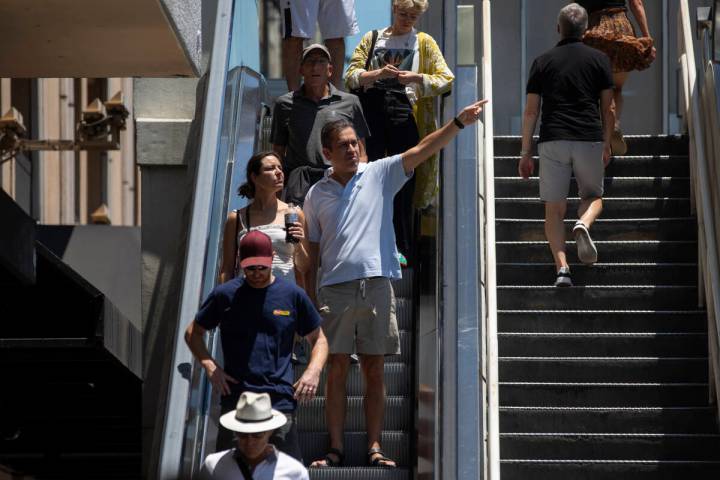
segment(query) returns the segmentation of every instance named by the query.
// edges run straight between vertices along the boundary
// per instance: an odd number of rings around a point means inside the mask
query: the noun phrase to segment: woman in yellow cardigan
[[[436,129],[433,97],[449,91],[454,78],[435,40],[428,34],[417,31],[414,27],[420,17],[428,8],[428,0],[392,0],[393,23],[390,27],[366,33],[352,55],[345,77],[346,86],[351,90],[363,89],[360,97],[371,134],[366,140],[367,155],[370,161],[402,152],[417,144],[419,140]],[[394,219],[397,240],[402,262],[411,249],[412,239],[413,204],[418,208],[425,208],[431,203],[437,192],[438,159],[434,156],[416,171],[414,181],[409,181],[395,198]]]

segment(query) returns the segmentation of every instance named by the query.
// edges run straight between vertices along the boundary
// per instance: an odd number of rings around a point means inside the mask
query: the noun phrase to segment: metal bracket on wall
[[[126,122],[129,112],[123,103],[123,97],[122,92],[118,92],[110,99],[103,103],[100,99],[93,100],[82,112],[82,120],[76,125],[75,140],[68,139],[36,140],[24,138],[27,133],[22,114],[12,106],[0,119],[0,164],[15,157],[21,151],[77,151],[86,150],[103,151],[120,149],[120,132],[126,128]]]

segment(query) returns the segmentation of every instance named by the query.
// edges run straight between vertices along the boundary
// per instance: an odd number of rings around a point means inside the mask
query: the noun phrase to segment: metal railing
[[[206,377],[204,370],[194,359],[184,340],[184,330],[193,319],[202,301],[217,283],[220,265],[223,228],[229,211],[244,206],[246,201],[232,194],[244,180],[246,163],[262,140],[262,115],[267,101],[265,79],[259,74],[246,66],[236,65],[230,53],[231,41],[235,29],[242,28],[234,23],[235,0],[219,0],[212,56],[207,84],[202,122],[202,135],[197,170],[180,304],[167,398],[167,404],[157,478],[161,480],[191,479],[196,477],[202,462],[214,445],[214,432],[219,402]],[[218,333],[210,332],[206,340],[208,351],[216,358],[221,358]]]
[[[720,92],[720,64],[708,60],[704,66],[704,80],[702,84],[698,81],[688,0],[680,0],[678,20],[678,47],[681,76],[680,92],[683,99],[683,127],[689,136],[691,185],[693,196],[691,202],[698,219],[699,305],[705,304],[708,316],[710,401],[718,403],[720,388],[720,267],[718,261],[718,247],[720,240],[720,188],[720,114],[719,108]],[[706,22],[699,21],[700,36],[707,35]],[[720,1],[716,1],[714,8],[716,18]],[[709,59],[713,56],[706,51],[704,58]],[[706,50],[708,44],[704,42]]]
[[[478,143],[481,147],[484,164],[481,171],[484,194],[479,196],[479,211],[483,212],[484,221],[482,225],[484,240],[483,276],[485,308],[484,307],[485,353],[484,358],[486,425],[485,439],[486,445],[486,480],[500,480],[499,397],[498,368],[497,307],[496,256],[495,231],[494,146],[493,101],[485,105],[483,128],[478,127]],[[491,3],[485,0],[482,3],[482,26],[483,42],[481,83],[482,87],[482,96],[487,99],[492,99],[493,94],[492,85]]]

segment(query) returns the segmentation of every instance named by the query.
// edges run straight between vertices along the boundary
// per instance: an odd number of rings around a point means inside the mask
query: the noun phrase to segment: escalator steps
[[[414,410],[414,405],[410,398],[403,396],[388,396],[385,405],[385,412],[384,431],[398,431],[411,429],[412,424],[412,417]],[[317,397],[306,404],[298,406],[297,413],[298,428],[299,432],[327,432],[325,417],[325,397]],[[347,398],[345,432],[358,431],[365,431],[365,420],[362,397],[354,396]]]
[[[311,478],[314,480],[401,480],[410,480],[412,477],[412,470],[406,468],[388,469],[373,467],[351,467],[347,468],[316,468],[310,469]]]
[[[385,378],[386,394],[392,396],[405,395],[409,394],[411,377],[409,373],[409,367],[403,363],[386,363],[385,368]],[[348,396],[359,396],[363,394],[363,383],[361,371],[359,364],[351,364],[346,385]],[[321,376],[320,385],[317,392],[318,395],[325,395],[325,383],[327,375],[327,369],[325,369]],[[305,365],[297,365],[295,368],[295,378],[299,378],[305,368]]]
[[[408,447],[410,440],[408,432],[399,432],[387,431],[382,434],[381,441],[383,450],[386,456],[394,460],[401,467],[409,465],[409,457]],[[322,432],[299,433],[300,442],[305,463],[309,463],[316,459],[324,458],[329,444],[329,434]],[[365,432],[346,432],[344,439],[345,465],[362,465],[366,463],[367,439]]]

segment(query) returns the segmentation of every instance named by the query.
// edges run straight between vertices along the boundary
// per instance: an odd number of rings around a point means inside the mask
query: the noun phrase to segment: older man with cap
[[[208,480],[235,480],[239,479],[252,480],[309,480],[308,472],[299,461],[279,451],[269,443],[270,438],[275,430],[284,426],[287,421],[286,416],[271,407],[270,395],[245,392],[240,395],[235,409],[223,415],[220,419],[220,424],[226,429],[235,433],[235,448],[209,455],[206,459],[201,470],[201,478]]]
[[[320,374],[328,355],[327,341],[320,327],[321,318],[306,293],[295,285],[273,275],[271,269],[273,254],[271,239],[265,233],[255,230],[243,236],[239,246],[240,265],[244,272],[244,278],[236,278],[218,286],[210,293],[186,331],[185,339],[190,349],[205,370],[211,383],[221,394],[221,413],[234,410],[241,392],[267,393],[272,401],[273,407],[284,414],[287,420],[270,438],[270,442],[283,451],[296,458],[301,459],[294,413],[298,402],[313,399],[318,386]],[[309,364],[301,377],[295,384],[291,357],[295,333],[306,338],[312,346]],[[220,326],[224,363],[223,367],[210,355],[204,341],[204,333]],[[231,447],[232,439],[229,430],[220,429],[217,440],[217,451]]]
[[[323,44],[313,44],[303,50],[300,71],[305,83],[297,90],[289,92],[277,98],[272,117],[271,137],[272,149],[282,157],[284,171],[287,179],[285,200],[294,202],[302,205],[306,193],[310,186],[322,177],[329,163],[323,156],[320,136],[323,126],[328,122],[343,119],[347,120],[353,125],[361,144],[360,158],[363,163],[367,161],[364,139],[370,134],[358,97],[352,94],[340,91],[330,82],[333,72],[330,53]]]

